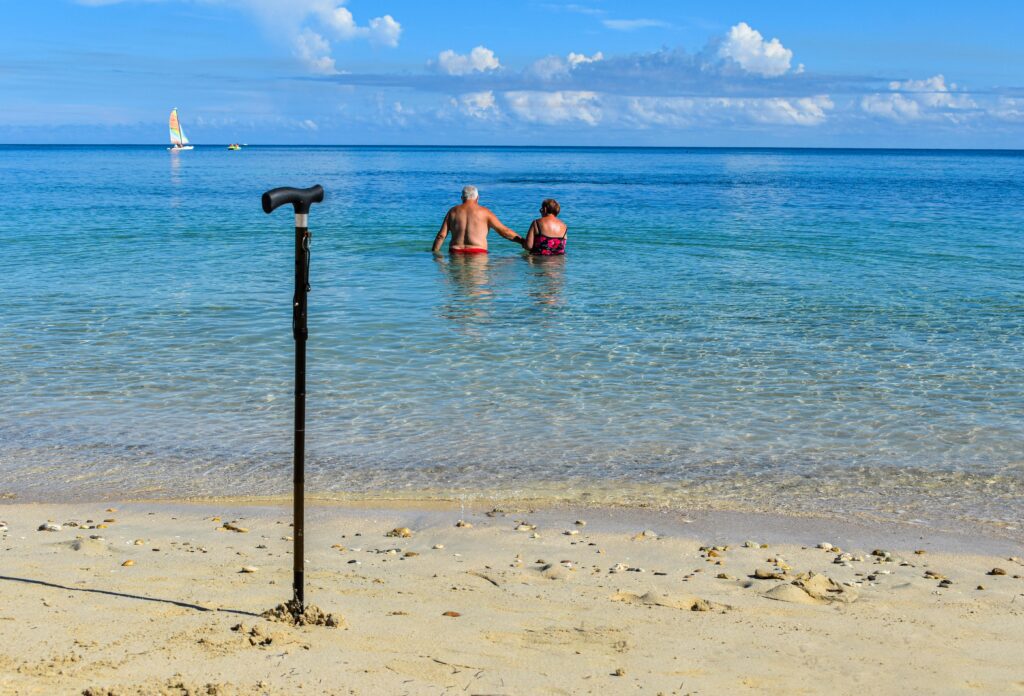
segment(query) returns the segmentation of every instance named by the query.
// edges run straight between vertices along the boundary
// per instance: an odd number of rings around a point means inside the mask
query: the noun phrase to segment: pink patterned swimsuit
[[[535,234],[534,244],[530,250],[531,255],[565,255],[567,231],[561,238],[554,237],[550,237],[538,231]]]

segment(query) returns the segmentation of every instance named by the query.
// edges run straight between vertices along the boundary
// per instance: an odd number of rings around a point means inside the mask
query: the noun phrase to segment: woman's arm
[[[523,245],[525,250],[529,251],[532,250],[535,238],[535,235],[537,227],[537,222],[535,219],[531,224],[527,234]]]

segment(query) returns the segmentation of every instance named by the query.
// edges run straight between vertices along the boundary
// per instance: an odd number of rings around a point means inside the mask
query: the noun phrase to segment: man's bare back
[[[466,187],[463,192],[463,203],[451,208],[447,213],[434,242],[433,251],[438,252],[449,233],[452,235],[449,248],[452,253],[479,251],[484,252],[488,249],[487,238],[490,229],[494,229],[501,236],[522,245],[522,238],[512,230],[502,224],[492,211],[478,203],[477,194],[475,187]]]

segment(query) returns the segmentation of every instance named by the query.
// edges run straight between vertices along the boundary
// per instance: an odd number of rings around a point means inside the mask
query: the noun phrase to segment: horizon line
[[[826,150],[849,151],[983,152],[1024,153],[1024,148],[1014,147],[999,148],[993,147],[916,147],[866,146],[726,145],[711,146],[707,145],[526,145],[504,144],[343,144],[256,143],[244,144],[243,148],[374,148],[446,148],[477,149],[527,149],[540,150],[563,149],[587,149],[600,150],[623,149],[652,150]],[[0,142],[0,148],[9,147],[148,147],[169,149],[165,143],[8,143]],[[209,143],[203,144],[189,143],[198,148],[225,148],[229,143]]]

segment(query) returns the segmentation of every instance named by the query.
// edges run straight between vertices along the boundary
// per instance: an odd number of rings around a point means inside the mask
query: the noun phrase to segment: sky
[[[177,107],[188,137],[196,144],[416,144],[1024,148],[1024,3],[987,1],[728,1],[579,0],[573,3],[531,0],[6,0],[0,31],[0,143],[166,143],[169,108]]]

